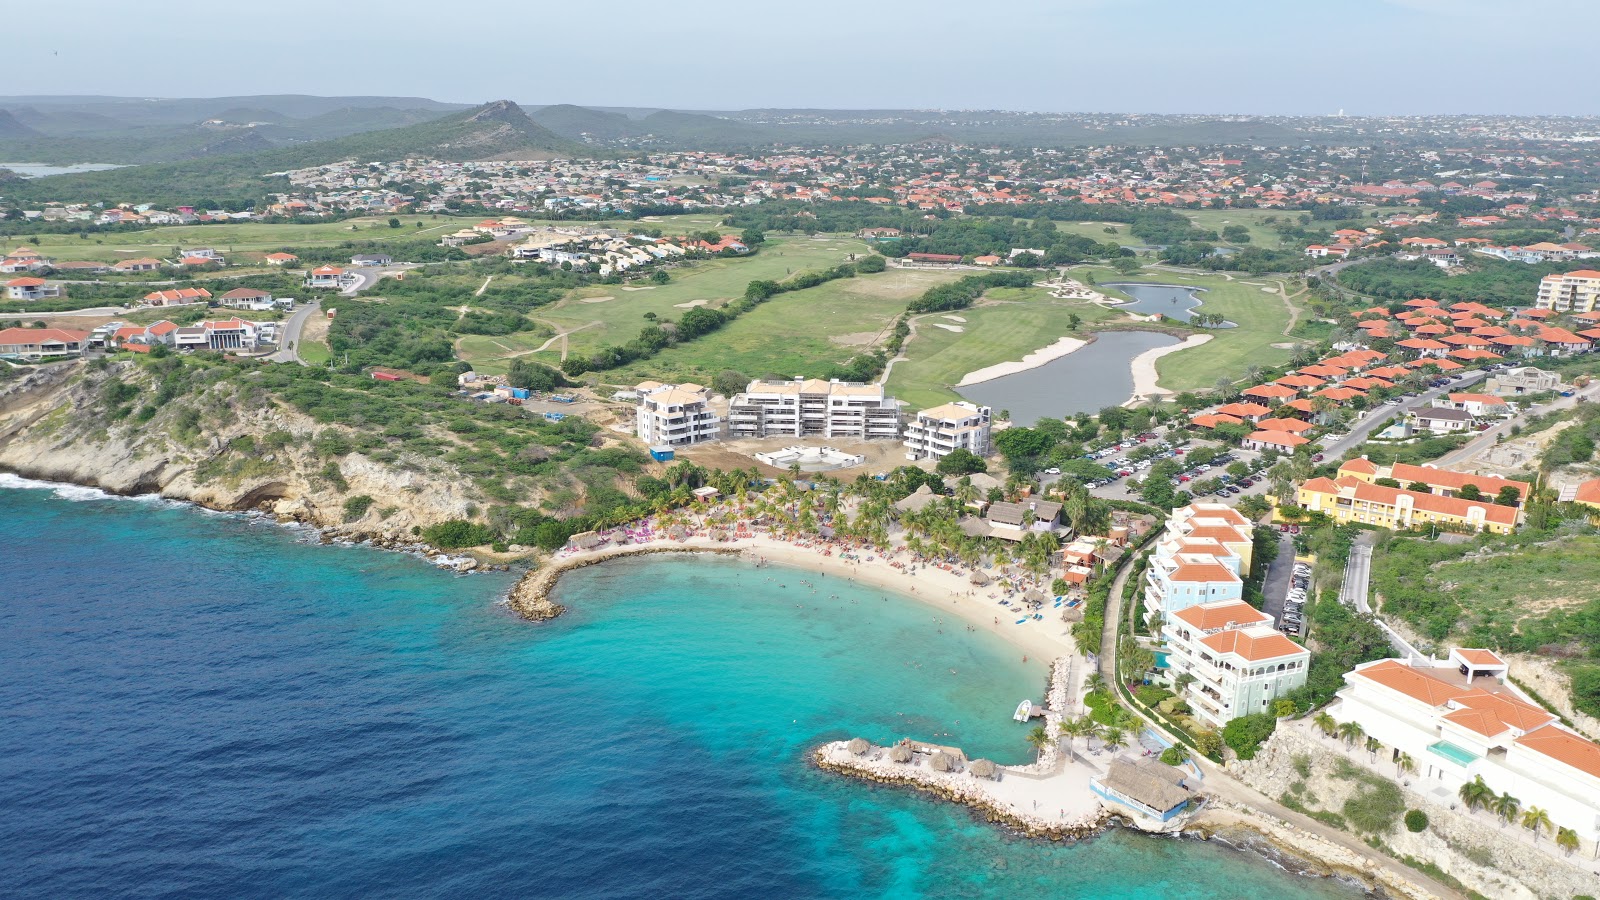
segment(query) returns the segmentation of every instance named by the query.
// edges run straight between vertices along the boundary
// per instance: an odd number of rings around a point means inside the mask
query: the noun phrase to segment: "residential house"
[[[958,401],[918,412],[914,420],[906,425],[904,442],[908,460],[941,459],[956,449],[965,449],[978,456],[986,456],[990,453],[991,409],[964,401]]]
[[[1198,717],[1218,729],[1234,718],[1252,714],[1274,713],[1273,702],[1305,684],[1311,653],[1275,629],[1273,617],[1237,599],[1194,605],[1174,612],[1161,629],[1171,677],[1191,676],[1181,696]]]
[[[114,271],[120,273],[133,273],[157,271],[163,266],[160,260],[151,258],[137,258],[119,261],[111,266]]]
[[[60,356],[79,356],[86,349],[90,338],[90,332],[86,331],[52,328],[13,328],[0,329],[0,358],[31,360]]]
[[[392,264],[393,260],[391,256],[384,254],[358,254],[351,257],[351,264],[355,266],[377,267],[388,266]]]
[[[897,401],[885,396],[882,385],[829,380],[796,378],[792,381],[752,381],[745,391],[732,397],[728,417],[728,430],[731,437],[757,437],[780,436],[877,439],[897,439],[900,435],[900,416]]]
[[[64,296],[64,290],[62,285],[45,281],[44,279],[29,276],[13,279],[5,282],[6,298],[10,300],[33,301]]]
[[[1463,432],[1469,429],[1473,420],[1472,414],[1464,409],[1439,406],[1417,408],[1413,414],[1417,427],[1438,434],[1449,434]]]
[[[27,247],[20,247],[0,260],[0,273],[7,274],[14,274],[20,272],[32,272],[47,268],[52,265],[52,260]]]
[[[304,283],[307,288],[318,289],[338,289],[344,287],[346,274],[343,268],[325,265],[316,268],[307,273]]]
[[[186,287],[182,288],[159,290],[146,294],[143,298],[143,304],[156,307],[182,305],[203,302],[209,302],[212,296],[210,292],[203,288]]]
[[[1559,373],[1532,367],[1519,367],[1496,372],[1488,378],[1485,386],[1487,391],[1495,394],[1514,395],[1559,391],[1564,387]]]
[[[1058,502],[1028,499],[1018,503],[1000,502],[991,504],[985,516],[991,527],[990,536],[1019,542],[1026,533],[1050,533],[1059,527],[1062,504]]]
[[[702,386],[690,383],[675,385],[648,381],[636,386],[636,434],[647,446],[681,446],[720,438],[722,421],[710,407],[708,390]]]
[[[296,262],[300,259],[294,254],[283,252],[274,252],[266,255],[265,260],[268,264],[276,266],[286,266]]]
[[[1242,598],[1243,574],[1248,574],[1253,552],[1251,524],[1243,515],[1221,503],[1195,502],[1170,514],[1163,533],[1150,557],[1143,586],[1144,602],[1148,617],[1154,622],[1167,622],[1176,611],[1200,604]]]
[[[1397,462],[1390,466],[1378,466],[1364,456],[1342,463],[1337,476],[1342,479],[1348,477],[1367,482],[1374,482],[1381,479],[1391,479],[1407,490],[1420,490],[1446,497],[1458,496],[1462,489],[1471,484],[1486,499],[1495,498],[1505,487],[1516,491],[1519,503],[1525,498],[1530,487],[1529,483],[1487,475],[1472,474],[1443,469],[1431,464],[1419,465]]]
[[[1449,407],[1467,411],[1474,417],[1506,416],[1512,411],[1506,401],[1496,396],[1465,392],[1455,392],[1447,395],[1446,403]]]
[[[1291,453],[1298,447],[1311,441],[1307,438],[1289,431],[1273,430],[1258,430],[1246,437],[1241,445],[1246,449],[1261,451],[1274,451],[1280,453]]]
[[[1600,842],[1600,746],[1571,730],[1509,682],[1509,665],[1495,651],[1453,647],[1446,659],[1387,659],[1360,664],[1343,676],[1346,684],[1327,711],[1337,720],[1356,722],[1367,736],[1377,741],[1392,761],[1407,755],[1416,767],[1414,789],[1432,797],[1439,805],[1455,807],[1460,787],[1481,777],[1491,791],[1516,797],[1525,808],[1542,808],[1555,826],[1575,829],[1581,842]]]
[[[1600,297],[1600,271],[1590,270],[1579,270],[1562,274],[1546,275],[1541,281],[1535,303],[1538,309],[1559,312],[1571,312],[1584,313],[1596,310],[1596,299]]]
[[[218,299],[221,306],[230,308],[260,311],[271,309],[275,306],[275,301],[273,296],[270,292],[248,288],[237,288],[226,292]]]

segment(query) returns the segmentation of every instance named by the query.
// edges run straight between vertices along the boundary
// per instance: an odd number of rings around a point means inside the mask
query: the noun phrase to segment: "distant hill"
[[[191,146],[184,161],[151,164],[120,169],[64,175],[10,185],[3,193],[17,199],[40,200],[173,203],[229,198],[253,200],[287,188],[287,181],[267,174],[345,160],[388,161],[412,156],[462,161],[481,159],[536,159],[589,154],[593,151],[554,133],[532,121],[516,103],[502,100],[422,123],[270,149],[260,149],[265,139],[257,129],[239,129],[220,142],[212,130],[212,140]],[[7,151],[0,142],[0,159]]]
[[[720,147],[747,146],[770,142],[776,137],[768,128],[709,115],[663,110],[647,116],[637,123],[638,130],[664,140],[686,146]]]
[[[568,104],[559,104],[542,108],[529,115],[535,122],[555,133],[570,140],[583,140],[587,138],[605,141],[616,140],[635,135],[639,131],[637,124],[624,115],[618,113],[601,111]]]
[[[39,132],[20,121],[9,111],[0,108],[0,139],[15,139],[30,138],[38,136]]]

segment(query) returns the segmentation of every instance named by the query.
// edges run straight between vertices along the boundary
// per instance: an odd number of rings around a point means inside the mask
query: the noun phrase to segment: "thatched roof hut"
[[[976,759],[969,766],[969,771],[976,777],[994,779],[998,774],[998,766],[992,761],[985,759]]]
[[[870,748],[870,743],[861,737],[851,738],[846,747],[850,753],[857,756],[864,755]]]
[[[909,763],[913,755],[913,751],[908,745],[901,743],[891,748],[890,755],[891,760],[897,763]]]
[[[675,525],[668,529],[668,535],[672,540],[683,541],[687,534],[686,530],[681,526]]]
[[[949,772],[953,770],[957,767],[957,759],[942,750],[933,754],[930,760],[930,765],[935,771],[942,772]]]
[[[721,529],[714,529],[710,534],[711,539],[718,542],[725,542],[728,538],[728,533]]]
[[[983,586],[990,583],[990,578],[986,573],[980,570],[974,570],[969,577],[969,582],[974,585],[979,586]]]
[[[602,542],[602,538],[594,531],[588,531],[579,533],[572,536],[571,543],[581,549],[593,549],[599,546]]]
[[[1038,590],[1028,590],[1024,596],[1025,600],[1030,603],[1041,604],[1047,601],[1048,598]]]

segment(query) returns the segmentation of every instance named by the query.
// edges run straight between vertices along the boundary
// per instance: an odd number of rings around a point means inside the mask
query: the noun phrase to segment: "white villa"
[[[978,456],[986,456],[990,453],[991,410],[962,400],[921,411],[905,429],[907,456],[908,460],[941,459],[956,449],[966,449]]]
[[[1273,702],[1306,683],[1310,652],[1276,630],[1272,617],[1237,599],[1187,607],[1174,613],[1163,629],[1171,675],[1190,675],[1193,679],[1182,695],[1196,716],[1217,727],[1243,715],[1273,712]]]
[[[731,437],[757,437],[780,436],[875,439],[897,439],[900,434],[900,415],[896,401],[885,397],[882,385],[797,378],[792,381],[752,381],[745,391],[732,397],[728,417],[728,429]]]
[[[722,421],[709,406],[709,392],[705,387],[690,383],[676,385],[647,381],[636,386],[636,430],[640,439],[648,446],[682,446],[721,438]]]
[[[1328,711],[1337,720],[1358,722],[1366,734],[1385,745],[1394,760],[1406,753],[1415,764],[1419,790],[1448,807],[1457,804],[1459,787],[1481,776],[1491,790],[1516,796],[1524,809],[1535,806],[1545,809],[1554,825],[1573,829],[1585,843],[1600,841],[1600,746],[1570,730],[1505,681],[1509,666],[1491,650],[1454,648],[1446,660],[1381,660],[1360,665],[1343,676],[1347,684]]]

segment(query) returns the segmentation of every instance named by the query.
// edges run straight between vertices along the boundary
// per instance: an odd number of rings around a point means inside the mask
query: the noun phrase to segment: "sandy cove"
[[[1159,386],[1156,362],[1165,355],[1200,346],[1212,340],[1214,336],[1209,334],[1194,334],[1179,344],[1151,349],[1134,358],[1131,363],[1134,382],[1133,392],[1136,400],[1157,395],[1169,395],[1173,392]]]
[[[998,584],[1001,576],[988,572],[994,583],[980,588],[969,583],[969,570],[911,563],[908,552],[894,552],[887,558],[872,550],[857,550],[840,543],[815,540],[792,543],[762,534],[719,542],[697,534],[680,541],[666,538],[559,554],[552,562],[526,574],[510,593],[509,604],[523,617],[539,621],[560,615],[565,609],[550,596],[563,573],[621,557],[663,553],[707,552],[741,556],[754,564],[760,560],[790,569],[871,585],[924,603],[959,618],[972,627],[997,634],[1021,649],[1028,658],[1042,661],[1077,652],[1066,622],[1047,604],[1043,619],[1016,625],[1020,612],[1014,607],[1001,607],[998,602],[1006,593]],[[856,559],[841,557],[841,552],[860,556]]]
[[[1069,354],[1087,345],[1090,341],[1069,337],[1062,337],[1054,343],[1025,355],[1021,361],[1002,362],[967,373],[954,387],[962,387],[1010,375],[1040,366]]]

